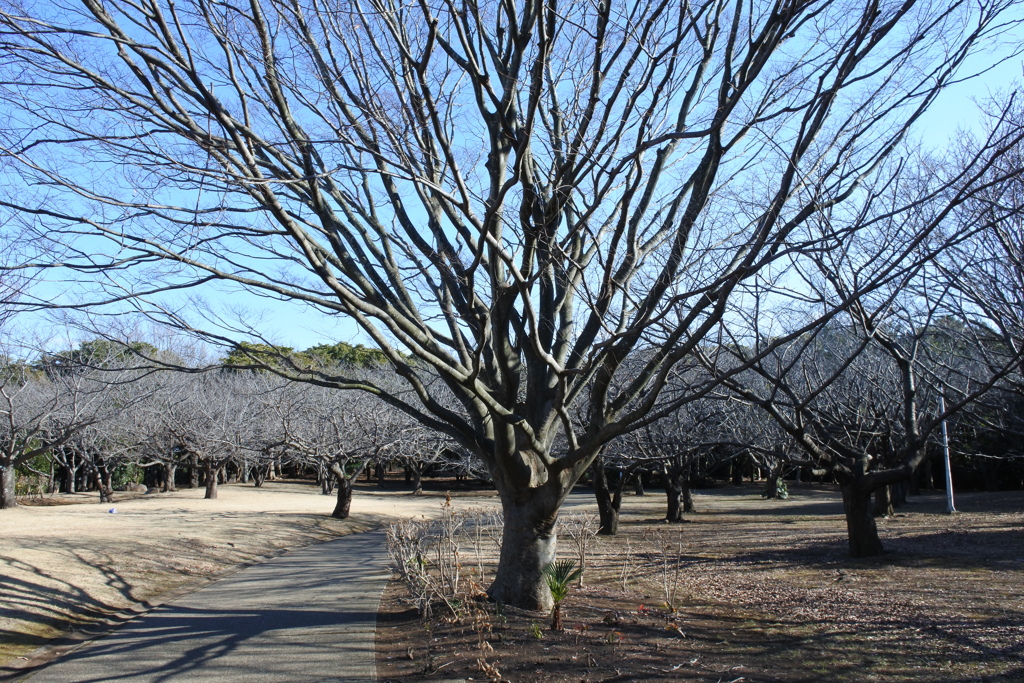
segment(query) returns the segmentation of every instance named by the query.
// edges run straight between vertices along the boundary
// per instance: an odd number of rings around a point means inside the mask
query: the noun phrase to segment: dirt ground
[[[658,491],[624,500],[620,536],[598,540],[591,553],[584,588],[574,588],[565,602],[565,632],[550,632],[548,616],[466,600],[457,616],[440,608],[425,622],[402,601],[404,590],[394,583],[389,586],[378,622],[378,668],[383,681],[489,680],[494,681],[704,681],[725,683],[783,681],[1024,681],[1024,493],[959,495],[957,515],[944,515],[944,499],[936,494],[915,497],[892,518],[878,521],[888,555],[870,560],[848,559],[841,503],[832,489],[796,486],[789,501],[762,501],[759,486],[702,490],[695,499],[699,510],[682,525],[663,524],[664,498]],[[560,539],[560,557],[573,554],[563,535]]]
[[[0,665],[25,655],[63,633],[122,610],[161,602],[161,597],[204,586],[211,578],[287,549],[362,530],[397,518],[436,514],[445,497],[442,491],[414,497],[405,492],[380,492],[371,485],[356,491],[350,521],[330,518],[334,497],[324,497],[313,482],[266,482],[262,488],[234,484],[221,486],[217,500],[204,500],[202,488],[150,494],[117,493],[113,504],[99,504],[97,493],[53,496],[0,512]],[[477,507],[497,504],[490,494],[461,494],[461,499]]]
[[[403,604],[400,586],[389,586],[379,620],[378,665],[384,681],[496,680],[521,681],[890,681],[1024,681],[1024,493],[960,495],[957,516],[944,515],[941,495],[918,496],[879,527],[889,553],[882,559],[848,560],[840,503],[832,490],[797,486],[788,501],[761,501],[757,486],[701,491],[696,498],[699,511],[680,526],[660,523],[665,499],[658,491],[626,499],[620,536],[594,541],[584,588],[574,588],[565,604],[566,631],[548,631],[548,616],[468,602],[457,619],[441,611],[425,623]],[[127,608],[137,608],[201,586],[216,576],[282,551],[400,518],[435,515],[444,499],[443,491],[418,497],[368,486],[356,492],[352,521],[330,519],[333,501],[308,482],[268,482],[262,489],[238,485],[223,486],[218,500],[203,501],[201,489],[165,494],[122,494],[114,504],[98,504],[96,494],[57,496],[34,505],[0,512],[0,667],[66,631]],[[496,506],[494,494],[458,494],[453,505],[464,510]],[[562,555],[572,554],[569,542],[562,538]]]

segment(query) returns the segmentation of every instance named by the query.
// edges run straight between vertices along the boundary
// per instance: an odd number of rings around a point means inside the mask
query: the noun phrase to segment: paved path
[[[262,682],[343,681],[350,683],[375,682],[374,638],[378,603],[387,578],[384,532],[376,531],[346,537],[300,549],[243,570],[187,596],[157,608],[19,680],[35,683],[121,681],[133,683],[194,680]]]

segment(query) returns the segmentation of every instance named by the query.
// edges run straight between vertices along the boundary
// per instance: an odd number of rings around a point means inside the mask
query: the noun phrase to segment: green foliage
[[[388,364],[388,359],[382,350],[365,347],[361,344],[351,345],[344,342],[340,342],[332,345],[321,344],[310,348],[302,352],[310,365],[351,365],[359,367],[374,367]]]
[[[361,344],[351,345],[344,342],[317,345],[297,353],[293,348],[243,342],[221,359],[222,364],[231,367],[247,367],[255,365],[264,365],[272,367],[282,367],[292,364],[300,368],[320,368],[339,365],[346,365],[366,368],[383,366],[389,362],[382,350],[365,347]]]
[[[143,468],[135,463],[128,462],[118,465],[111,474],[112,479],[111,482],[112,487],[116,489],[123,488],[130,484],[141,483],[144,473]]]
[[[30,459],[20,462],[16,468],[20,474],[27,475],[33,473],[46,472],[50,470],[52,456],[48,453],[42,453]],[[29,443],[33,449],[39,445],[38,440],[34,440]]]
[[[0,385],[10,384],[19,386],[24,384],[33,378],[37,378],[42,375],[39,370],[33,366],[23,361],[19,361],[5,356],[0,356]]]
[[[295,354],[294,349],[289,347],[277,347],[266,344],[257,344],[246,342],[242,342],[229,352],[226,357],[221,358],[221,363],[226,366],[233,367],[247,367],[255,365],[261,365],[280,366],[282,358],[292,358]]]
[[[762,494],[762,498],[769,499],[778,499],[783,500],[788,499],[788,486],[781,476],[775,480],[774,491],[771,491],[772,483],[770,478],[767,484],[765,492]]]
[[[530,628],[531,634],[535,639],[539,640],[543,639],[544,635],[543,630],[539,624],[535,622],[532,622]]]
[[[105,339],[98,339],[79,343],[78,348],[44,355],[38,361],[36,368],[43,371],[60,373],[69,372],[76,368],[89,367],[110,367],[128,361],[137,355],[150,357],[159,353],[158,349],[150,344],[138,341],[122,343]]]
[[[567,558],[550,563],[543,568],[543,576],[551,592],[553,599],[556,604],[561,602],[567,597],[570,585],[581,576],[583,569],[576,566],[576,560]]]
[[[36,456],[26,461],[19,463],[15,468],[16,477],[15,482],[15,495],[19,497],[26,496],[38,496],[44,494],[50,483],[50,478],[48,474],[51,464],[51,456],[48,452]]]

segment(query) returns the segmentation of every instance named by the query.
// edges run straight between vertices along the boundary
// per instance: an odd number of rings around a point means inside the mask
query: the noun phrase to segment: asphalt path
[[[379,600],[388,576],[384,531],[351,535],[300,549],[237,572],[202,589],[131,620],[105,636],[90,642],[17,680],[35,683],[85,683],[103,681],[145,682],[199,680],[262,682],[343,681],[350,683],[376,682],[374,639]]]

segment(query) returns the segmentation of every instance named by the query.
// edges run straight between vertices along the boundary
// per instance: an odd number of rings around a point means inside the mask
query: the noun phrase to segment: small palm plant
[[[551,631],[563,631],[561,602],[567,597],[571,583],[579,578],[582,573],[582,568],[577,568],[575,560],[571,559],[564,559],[547,564],[543,571],[543,575],[551,592],[554,603],[552,610],[552,618]]]

